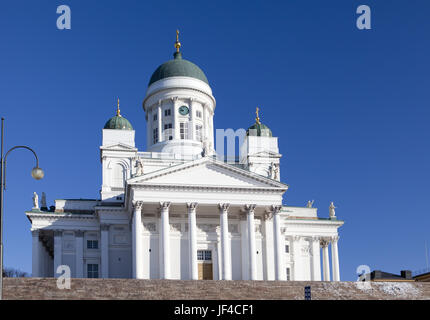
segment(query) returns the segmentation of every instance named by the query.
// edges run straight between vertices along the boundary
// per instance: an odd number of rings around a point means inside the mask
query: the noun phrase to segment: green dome
[[[191,62],[182,58],[181,52],[174,52],[174,59],[168,61],[159,66],[152,75],[150,80],[148,86],[157,81],[165,78],[179,76],[196,78],[208,84],[209,84],[206,76],[202,70],[198,66]]]
[[[272,133],[270,129],[265,125],[259,122],[257,122],[247,129],[247,136],[261,136],[272,137]]]
[[[129,130],[133,130],[133,128],[129,121],[120,115],[116,115],[107,121],[104,127],[104,129],[114,129]]]

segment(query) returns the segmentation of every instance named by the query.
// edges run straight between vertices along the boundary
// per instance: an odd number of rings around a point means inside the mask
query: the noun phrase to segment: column
[[[171,116],[172,116],[173,135],[173,139],[180,139],[179,128],[179,123],[177,115],[177,104],[178,98],[177,96],[172,98],[173,103],[172,104]]]
[[[76,278],[84,278],[84,268],[83,253],[84,247],[83,249],[84,244],[83,240],[84,232],[80,230],[75,232],[76,248]]]
[[[292,245],[293,261],[294,265],[293,270],[293,276],[292,280],[296,281],[300,281],[303,280],[302,272],[301,253],[300,243],[301,237],[297,235],[293,236],[292,236],[290,241],[290,245]]]
[[[60,274],[57,273],[57,269],[61,264],[62,266],[62,230],[55,230],[54,233],[54,274],[57,278]]]
[[[227,203],[219,204],[220,214],[220,223],[221,243],[222,265],[221,272],[222,280],[232,280],[232,276],[231,253],[231,245],[229,236],[228,223],[228,210],[230,205]]]
[[[255,231],[254,212],[256,205],[254,204],[249,204],[251,205],[246,205],[245,207],[247,214],[247,221],[248,237],[249,259],[249,270],[250,280],[256,280],[257,276],[256,250],[255,237]]]
[[[109,225],[107,224],[101,224],[101,278],[109,278]]]
[[[339,258],[338,257],[338,247],[337,243],[338,243],[339,236],[333,236],[331,239],[332,262],[332,267],[333,281],[340,281]]]
[[[247,227],[246,214],[240,214],[240,222],[241,244],[241,263],[242,269],[241,267],[242,275],[242,280],[249,280],[250,276],[249,275],[249,260],[248,239],[248,232]]]
[[[323,280],[326,281],[330,281],[330,272],[329,259],[328,246],[329,242],[327,240],[323,239],[324,240],[321,240],[320,244],[323,250]]]
[[[189,264],[190,280],[198,280],[198,275],[197,252],[197,247],[196,224],[196,211],[197,203],[187,203],[188,214],[188,218],[189,248]]]
[[[273,211],[271,210],[266,212],[265,211],[264,220],[264,245],[265,255],[264,253],[265,261],[265,271],[264,280],[275,280],[275,272],[276,266],[275,268],[276,263],[275,259],[275,251],[274,242],[275,244],[274,236],[274,232]]]
[[[158,142],[162,142],[164,140],[162,126],[162,101],[160,100],[159,99],[157,111],[158,133]]]
[[[320,238],[316,236],[315,236],[311,238],[312,244],[312,262],[311,260],[312,266],[312,278],[311,276],[312,281],[321,281],[321,275],[320,254]]]
[[[40,250],[41,244],[39,238],[39,230],[33,230],[32,233],[32,277],[40,277]]]
[[[160,202],[160,226],[161,224],[160,233],[159,251],[160,259],[160,279],[170,279],[170,231],[169,216],[169,212],[170,202]]]
[[[190,117],[189,126],[190,124],[189,131],[189,139],[194,140],[195,140],[195,124],[194,120],[195,114],[195,105],[194,98],[190,98],[189,101],[189,111]]]
[[[284,267],[284,247],[285,245],[281,233],[281,221],[280,212],[282,206],[272,206],[273,217],[274,225],[274,233],[275,255],[275,280],[286,280],[286,271]]]
[[[142,237],[142,230],[143,228],[141,214],[142,213],[143,201],[133,201],[132,233],[132,274],[133,278],[138,279],[143,279],[143,266]]]

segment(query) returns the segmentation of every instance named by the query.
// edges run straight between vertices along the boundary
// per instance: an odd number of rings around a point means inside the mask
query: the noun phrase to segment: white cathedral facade
[[[103,130],[100,157],[102,168],[101,196],[98,200],[68,199],[55,200],[55,206],[47,207],[44,194],[40,206],[35,195],[33,210],[25,212],[31,223],[32,239],[32,273],[34,277],[55,277],[59,266],[68,265],[74,278],[119,278],[205,280],[290,280],[339,281],[338,229],[344,222],[337,219],[331,203],[329,218],[320,218],[310,202],[304,207],[286,206],[281,203],[288,186],[280,181],[280,157],[277,139],[258,117],[254,125],[249,128],[240,149],[239,160],[230,162],[216,156],[214,148],[214,133],[213,120],[216,102],[206,76],[198,66],[182,58],[180,43],[176,40],[174,58],[158,67],[151,77],[143,103],[146,119],[147,151],[139,151],[135,145],[135,133],[130,122],[121,115],[118,104],[117,114],[107,122]]]

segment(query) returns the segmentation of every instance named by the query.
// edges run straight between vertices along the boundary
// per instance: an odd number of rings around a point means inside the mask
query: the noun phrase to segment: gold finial
[[[176,47],[176,52],[179,52],[180,46],[181,48],[181,43],[179,41],[179,30],[176,30],[176,41],[174,45],[175,49]]]
[[[260,110],[257,106],[256,109],[256,123],[259,124],[260,124],[259,111]]]
[[[119,109],[120,104],[119,97],[117,100],[117,108],[116,115],[120,117],[121,117],[120,112],[120,107]]]

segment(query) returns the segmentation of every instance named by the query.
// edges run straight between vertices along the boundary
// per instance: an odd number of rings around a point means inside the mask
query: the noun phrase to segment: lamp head
[[[44,176],[44,172],[41,168],[37,167],[34,167],[32,170],[31,174],[34,179],[39,180],[43,178]]]

